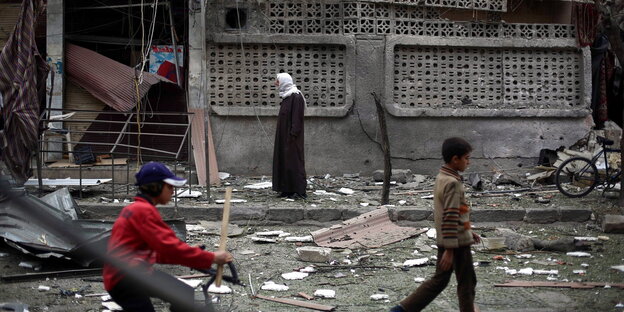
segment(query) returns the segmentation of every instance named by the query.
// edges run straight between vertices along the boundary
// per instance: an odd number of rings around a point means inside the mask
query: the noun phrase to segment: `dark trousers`
[[[470,246],[455,248],[453,258],[453,266],[451,270],[443,271],[439,268],[439,264],[445,249],[441,247],[438,248],[436,271],[433,277],[422,284],[411,294],[400,303],[403,308],[409,312],[422,310],[430,303],[445,289],[449,282],[454,270],[458,284],[457,291],[459,302],[459,307],[461,312],[474,312],[474,304],[476,281],[476,275],[474,270]]]
[[[130,312],[153,312],[155,311],[152,303],[150,299],[151,297],[158,298],[158,295],[140,286],[139,286],[126,278],[123,279],[108,292],[114,301],[123,308],[123,311]],[[159,281],[165,282],[169,289],[176,289],[176,293],[185,295],[184,301],[189,303],[194,302],[194,290],[189,286],[170,275],[156,270],[153,275],[159,275]],[[171,312],[184,312],[184,310],[178,307],[171,306]]]

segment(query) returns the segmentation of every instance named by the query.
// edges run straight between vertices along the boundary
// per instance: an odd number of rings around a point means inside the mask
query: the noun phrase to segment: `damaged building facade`
[[[306,165],[309,174],[352,172],[368,173],[383,166],[383,153],[375,142],[381,139],[372,93],[379,95],[387,112],[387,123],[393,166],[428,173],[436,171],[440,163],[440,143],[446,137],[463,136],[474,145],[473,163],[487,165],[491,159],[511,167],[521,164],[533,165],[540,149],[568,146],[584,136],[593,124],[590,107],[591,93],[591,57],[589,48],[579,48],[576,29],[572,22],[574,3],[554,1],[510,1],[492,0],[470,1],[347,1],[317,0],[310,1],[208,1],[206,12],[206,79],[207,101],[213,111],[212,122],[221,169],[234,172],[265,173],[270,172],[274,120],[279,108],[279,99],[273,84],[276,72],[289,72],[306,97]]]
[[[277,72],[289,72],[307,100],[305,126],[306,167],[309,175],[352,172],[368,175],[383,166],[383,154],[378,143],[381,138],[373,93],[379,97],[385,109],[393,167],[410,169],[414,172],[433,173],[441,163],[439,145],[445,137],[463,136],[474,145],[473,167],[490,168],[492,158],[500,166],[534,165],[541,149],[569,146],[586,135],[594,125],[591,108],[592,92],[591,48],[579,44],[579,25],[588,22],[575,19],[575,11],[585,4],[565,1],[480,0],[476,1],[398,0],[345,1],[337,0],[281,1],[274,0],[207,1],[172,1],[176,36],[163,32],[159,39],[168,44],[169,37],[175,37],[183,51],[182,80],[186,98],[163,102],[167,111],[208,111],[219,170],[236,174],[266,175],[271,173],[274,133],[280,101],[274,82]],[[47,62],[55,73],[53,93],[48,100],[52,108],[102,110],[107,106],[68,75],[68,51],[74,44],[104,53],[113,49],[93,42],[102,38],[83,34],[93,26],[74,22],[85,4],[79,1],[47,0]],[[128,1],[101,1],[98,6],[108,6],[118,13],[128,12]],[[157,27],[169,27],[164,10],[157,13],[165,16]],[[17,8],[20,1],[0,1],[3,5]],[[177,140],[173,151],[186,150]],[[127,44],[138,44],[135,36]],[[136,33],[140,24],[129,27]],[[106,25],[104,17],[97,23]],[[138,7],[131,14],[138,16]]]

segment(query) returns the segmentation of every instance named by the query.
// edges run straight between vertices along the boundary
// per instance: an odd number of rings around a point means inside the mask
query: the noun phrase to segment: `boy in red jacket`
[[[175,186],[182,186],[186,183],[185,179],[175,176],[163,163],[151,162],[144,165],[136,175],[136,183],[139,187],[139,194],[135,197],[135,201],[123,209],[114,224],[108,246],[108,254],[138,269],[147,269],[148,274],[163,274],[152,272],[153,263],[172,264],[178,264],[199,269],[209,269],[213,263],[224,264],[233,260],[232,254],[224,251],[208,252],[198,247],[192,247],[177,238],[174,232],[163,220],[155,206],[159,204],[167,204],[171,199]],[[158,295],[134,284],[130,279],[126,279],[114,266],[104,265],[103,274],[105,288],[114,300],[118,304],[126,311],[155,311],[150,299]],[[164,276],[176,287],[188,287],[184,292],[191,303],[194,299],[193,289],[171,276]],[[172,306],[172,311],[180,311],[180,309]]]

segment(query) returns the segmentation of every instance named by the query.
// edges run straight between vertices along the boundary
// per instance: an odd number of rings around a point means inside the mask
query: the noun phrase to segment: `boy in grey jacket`
[[[471,252],[470,245],[480,242],[480,238],[476,233],[472,232],[469,219],[469,207],[465,199],[465,193],[460,172],[465,171],[470,162],[470,155],[472,148],[468,142],[461,138],[454,137],[445,140],[442,147],[442,153],[445,164],[440,170],[436,178],[434,190],[434,217],[437,236],[437,242],[438,250],[436,271],[433,277],[426,281],[411,294],[390,310],[392,312],[421,311],[443,291],[448,284],[454,270],[458,284],[459,307],[461,312],[470,312],[475,311],[474,301],[476,281]]]

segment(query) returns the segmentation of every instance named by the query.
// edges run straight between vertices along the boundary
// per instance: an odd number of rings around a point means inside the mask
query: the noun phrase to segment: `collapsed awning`
[[[136,78],[140,73],[138,70],[118,62],[91,50],[72,44],[67,44],[65,54],[65,66],[67,78],[74,83],[85,89],[95,97],[114,109],[123,112],[130,111],[136,106],[137,98],[142,99],[154,85],[165,83],[176,84],[163,77],[147,72],[142,72],[142,80],[138,86],[138,91],[136,84]]]

